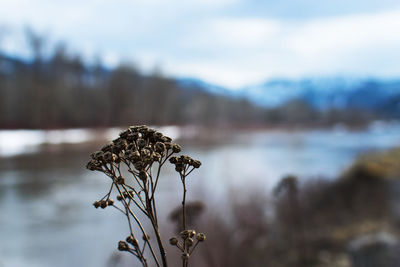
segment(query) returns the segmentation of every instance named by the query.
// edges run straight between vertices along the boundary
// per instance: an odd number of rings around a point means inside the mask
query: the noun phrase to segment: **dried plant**
[[[119,251],[126,251],[137,257],[143,266],[149,266],[151,260],[158,266],[168,267],[166,251],[161,237],[156,205],[155,195],[162,168],[167,161],[173,164],[180,178],[183,188],[183,195],[181,211],[182,227],[179,235],[180,239],[173,237],[169,239],[169,243],[177,248],[182,254],[182,266],[187,267],[190,256],[200,242],[205,241],[206,237],[204,233],[198,233],[194,230],[187,229],[186,198],[187,191],[186,184],[186,178],[193,170],[201,166],[201,162],[184,155],[178,157],[172,155],[180,152],[181,148],[178,144],[172,143],[172,139],[153,129],[143,126],[132,126],[120,133],[120,137],[91,154],[91,158],[86,167],[92,171],[100,171],[111,179],[111,184],[107,194],[93,204],[95,208],[113,207],[125,215],[129,225],[129,234],[125,241],[119,241],[118,246]],[[158,252],[150,240],[150,234],[146,230],[146,225],[144,221],[149,222],[156,240]],[[138,240],[134,234],[135,230],[139,230],[143,241]],[[114,202],[111,196],[115,191],[118,202]],[[150,259],[147,257],[149,251]]]

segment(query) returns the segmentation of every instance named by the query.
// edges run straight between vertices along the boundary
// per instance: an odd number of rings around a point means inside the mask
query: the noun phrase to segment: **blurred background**
[[[130,125],[146,124],[156,128],[183,145],[183,152],[201,161],[203,166],[189,178],[189,199],[203,201],[202,213],[193,222],[195,229],[206,232],[209,239],[193,256],[192,266],[271,266],[392,267],[400,265],[400,55],[400,3],[396,0],[315,1],[201,0],[95,1],[1,0],[0,5],[0,267],[95,266],[139,266],[135,259],[117,251],[117,241],[126,238],[128,229],[123,217],[113,210],[96,210],[91,205],[109,188],[107,178],[84,169],[90,154]],[[174,223],[168,219],[171,211],[180,204],[181,188],[179,179],[170,167],[160,182],[158,200],[164,240],[175,234]],[[171,256],[172,267],[179,260]]]

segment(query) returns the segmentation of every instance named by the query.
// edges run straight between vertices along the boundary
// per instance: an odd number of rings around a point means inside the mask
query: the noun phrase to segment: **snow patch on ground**
[[[56,130],[0,130],[0,157],[9,157],[24,154],[35,153],[40,151],[40,146],[44,144],[50,144],[54,145],[63,144],[76,144],[99,140],[112,140],[118,137],[119,133],[124,129],[121,128],[110,128],[102,131],[91,129],[78,129]],[[172,138],[175,139],[180,138],[182,130],[176,126],[164,126],[160,127],[153,127]]]

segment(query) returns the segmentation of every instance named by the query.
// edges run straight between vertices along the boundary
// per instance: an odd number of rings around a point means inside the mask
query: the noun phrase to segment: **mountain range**
[[[329,78],[310,78],[297,80],[285,79],[274,79],[261,84],[244,87],[236,90],[232,90],[219,86],[213,85],[197,79],[178,79],[179,84],[185,87],[189,85],[201,89],[210,93],[227,96],[235,98],[244,98],[259,106],[267,108],[276,108],[292,101],[302,101],[317,110],[340,109],[338,110],[353,109],[366,110],[388,114],[400,114],[400,79],[360,78],[331,77]]]

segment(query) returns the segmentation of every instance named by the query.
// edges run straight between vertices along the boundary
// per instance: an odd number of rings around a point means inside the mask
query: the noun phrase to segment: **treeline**
[[[123,65],[111,70],[105,68],[100,62],[92,65],[85,64],[79,55],[71,56],[64,45],[59,45],[53,48],[50,55],[44,56],[44,38],[29,31],[27,35],[30,51],[34,58],[30,62],[8,57],[0,52],[0,128],[54,128],[77,127],[102,127],[126,125],[141,123],[162,125],[167,124],[209,124],[213,125],[238,124],[244,124],[261,121],[263,116],[263,110],[254,106],[247,101],[240,99],[233,99],[213,95],[197,88],[183,88],[173,79],[164,77],[159,74],[143,75],[134,67],[130,65]]]
[[[113,69],[107,69],[99,62],[90,65],[85,63],[79,55],[71,55],[64,44],[56,45],[50,49],[45,49],[47,39],[31,31],[27,31],[26,37],[32,60],[28,61],[10,57],[0,51],[0,128],[38,128],[103,127],[137,124],[153,124],[157,125],[174,124],[178,125],[195,124],[221,126],[287,125],[306,125],[317,126],[331,124],[338,122],[359,123],[371,119],[363,112],[335,111],[317,112],[306,103],[301,101],[292,101],[278,108],[270,109],[258,107],[244,99],[212,94],[195,85],[182,85],[177,80],[165,77],[156,72],[146,76],[131,65],[121,65]]]

